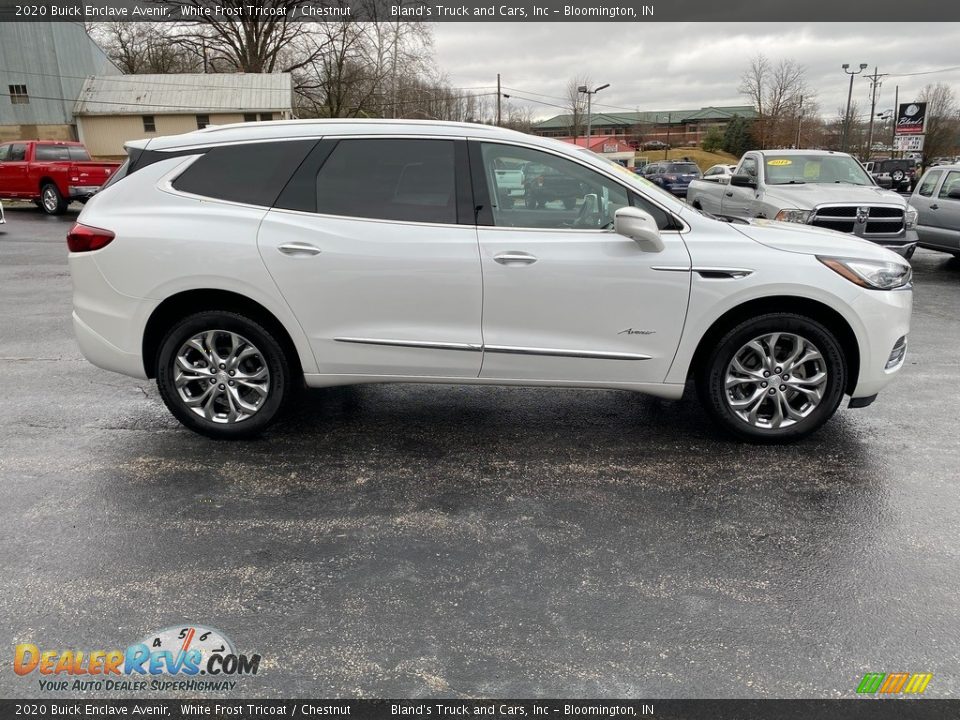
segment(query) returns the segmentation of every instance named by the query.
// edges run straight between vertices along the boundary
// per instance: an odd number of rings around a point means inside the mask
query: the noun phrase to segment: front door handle
[[[304,255],[313,256],[321,253],[320,249],[308,243],[296,242],[282,244],[278,247],[278,251],[286,255]]]
[[[538,259],[534,256],[525,252],[511,251],[498,254],[494,258],[495,262],[504,265],[511,265],[516,264],[527,265],[535,263]]]
[[[727,192],[724,194],[728,197],[733,197],[733,193],[731,192]]]
[[[935,203],[929,206],[931,210],[935,210],[939,209],[939,205]]]

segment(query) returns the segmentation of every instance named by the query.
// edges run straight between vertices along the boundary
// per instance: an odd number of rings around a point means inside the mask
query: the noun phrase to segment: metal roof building
[[[75,139],[73,106],[86,77],[92,75],[106,76],[120,72],[86,33],[82,23],[64,22],[0,22],[0,139]]]
[[[293,115],[293,81],[290,73],[260,74],[201,74],[184,74],[102,76],[90,77],[84,82],[74,107],[80,137],[93,155],[100,157],[121,157],[124,153],[123,144],[129,140],[188,132],[208,126],[252,121],[290,119]]]

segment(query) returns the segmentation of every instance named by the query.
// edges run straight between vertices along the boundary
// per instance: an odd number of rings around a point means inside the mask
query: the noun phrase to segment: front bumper
[[[885,238],[877,238],[869,237],[863,238],[894,252],[903,257],[908,258],[912,255],[917,245],[919,238],[916,230],[906,230],[903,237]]]
[[[909,333],[912,307],[912,290],[881,291],[875,290],[865,290],[850,304],[862,323],[863,334],[859,337],[860,351],[860,370],[856,386],[850,397],[854,399],[862,399],[875,395],[893,380],[905,363],[906,351],[900,352],[899,342],[905,343]]]

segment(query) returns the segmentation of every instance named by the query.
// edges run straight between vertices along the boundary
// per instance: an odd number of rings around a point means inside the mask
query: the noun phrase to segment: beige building
[[[190,132],[211,125],[289,119],[293,117],[293,92],[292,77],[289,73],[261,74],[195,74],[94,76],[85,81],[74,108],[79,138],[87,147],[92,156],[100,158],[123,158],[124,143],[131,140]]]

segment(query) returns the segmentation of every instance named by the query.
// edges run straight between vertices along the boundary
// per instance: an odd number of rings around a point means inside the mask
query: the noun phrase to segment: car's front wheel
[[[804,437],[823,425],[835,412],[842,398],[846,382],[847,365],[840,343],[825,326],[811,318],[789,313],[773,313],[745,321],[725,333],[703,362],[697,380],[700,397],[709,414],[725,429],[737,437],[752,442],[787,442]]]
[[[291,385],[291,366],[280,342],[273,332],[243,315],[222,311],[206,311],[184,318],[170,329],[161,344],[157,363],[157,382],[161,397],[173,415],[185,426],[199,433],[218,439],[239,439],[259,434],[274,421],[284,405]]]

